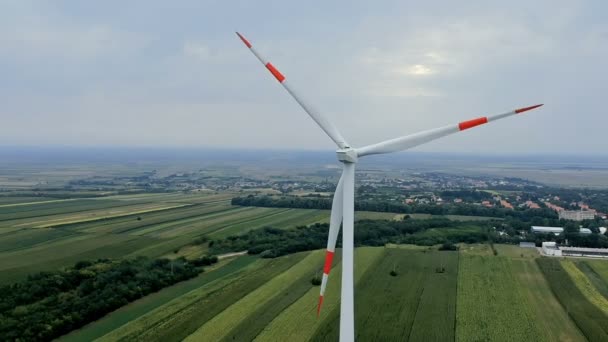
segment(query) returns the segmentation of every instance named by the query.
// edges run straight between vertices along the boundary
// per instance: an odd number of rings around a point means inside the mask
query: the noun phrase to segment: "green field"
[[[604,297],[608,298],[608,263],[600,260],[586,260],[579,263],[578,265],[581,270],[587,274],[591,281],[595,284],[597,289],[604,295]]]
[[[363,279],[357,284],[355,307],[364,309],[356,311],[356,337],[362,341],[375,340],[453,340],[454,334],[456,295],[456,287],[458,271],[458,252],[419,251],[403,249],[386,249],[381,259],[366,272]],[[339,310],[335,309],[325,325],[319,328],[313,340],[335,341],[338,337]],[[446,272],[440,273],[436,272],[439,267],[444,267]],[[396,269],[397,275],[393,277],[388,273]]]
[[[552,293],[549,284],[533,259],[517,259],[510,262],[516,279],[517,285],[524,297],[524,302],[531,310],[530,312],[536,324],[545,336],[545,340],[552,341],[585,341],[585,338]]]
[[[308,341],[314,338],[316,331],[321,327],[326,325],[328,320],[334,320],[335,311],[339,309],[340,300],[340,289],[341,265],[333,266],[333,268],[324,298],[323,307],[318,318],[316,315],[319,292],[319,287],[313,287],[305,294],[270,322],[256,338],[255,341],[274,341],[283,339],[291,341]],[[364,247],[355,249],[355,283],[359,284],[362,279],[369,269],[382,259],[385,251],[383,248]]]
[[[564,260],[541,258],[535,250],[506,245],[489,246],[460,244],[460,251],[438,251],[436,247],[401,245],[357,248],[355,254],[356,333],[359,340],[558,341],[608,340],[608,260]],[[0,285],[16,281],[34,272],[57,269],[86,259],[136,257],[198,257],[207,253],[207,244],[194,245],[193,241],[202,236],[218,239],[269,226],[285,229],[329,221],[328,210],[231,206],[229,193],[158,193],[61,200],[25,196],[0,199]],[[271,259],[243,256],[223,260],[195,278],[169,287],[131,303],[82,328],[63,337],[64,341],[102,340],[151,341],[211,340],[216,341],[337,340],[340,304],[340,252],[336,256],[320,317],[316,316],[319,287],[312,285],[311,279],[322,271],[324,251],[318,250]],[[418,234],[419,238],[480,234],[480,228],[465,226],[458,228],[434,228]],[[401,215],[391,213],[357,212],[356,219],[402,219]],[[486,219],[455,216],[451,220]]]
[[[484,340],[585,341],[587,336],[564,308],[539,268],[534,251],[513,246],[497,246],[499,256],[494,256],[487,245],[475,245],[458,252],[440,252],[426,248],[357,248],[356,301],[356,323],[358,340]],[[308,275],[315,270],[306,261],[321,257],[313,252],[306,259],[227,309],[214,319],[201,326],[189,339],[194,340],[209,336],[214,340],[241,340],[272,341],[283,339],[293,341],[324,340],[337,341],[339,318],[339,281],[340,266],[334,268],[320,319],[316,319],[315,312],[318,288],[309,286]],[[394,277],[388,275],[393,268],[398,274]],[[446,268],[444,273],[437,272],[438,267]]]
[[[604,341],[608,340],[608,316],[604,314],[601,309],[594,305],[580,290],[575,281],[571,278],[558,259],[548,258],[540,258],[536,260],[540,269],[550,285],[552,292],[587,339],[591,341]]]
[[[456,341],[465,341],[487,340],[492,341],[502,340],[506,336],[515,341],[539,341],[545,339],[531,306],[528,302],[529,297],[525,296],[518,285],[516,275],[509,258],[479,255],[465,252],[460,255],[458,285],[458,297],[456,319]]]
[[[152,257],[165,256],[189,244],[199,236],[207,235],[213,238],[220,238],[271,225],[276,227],[289,228],[328,220],[328,211],[299,209],[233,207],[229,204],[230,194],[211,195],[207,194],[188,195],[171,193],[112,196],[107,198],[65,200],[41,202],[34,202],[28,197],[17,205],[0,207],[0,283],[6,283],[22,279],[29,274],[71,265],[80,260],[103,258],[117,258],[141,255]]]
[[[245,268],[197,288],[148,313],[128,324],[104,336],[100,339],[110,341],[120,339],[146,341],[179,341],[195,331],[214,317],[273,278],[281,274],[306,257],[306,252],[277,259],[260,259]]]
[[[604,297],[593,282],[588,277],[585,273],[578,268],[574,261],[570,260],[562,260],[561,263],[562,268],[566,271],[578,289],[585,297],[588,300],[608,317],[608,298]]]
[[[285,308],[294,302],[312,287],[310,280],[319,270],[323,263],[324,252],[319,250],[310,253],[301,261],[288,270],[273,278],[260,287],[229,307],[209,321],[188,337],[185,341],[199,341],[204,338],[215,341],[224,340],[237,340],[241,341],[250,340],[256,337],[260,330]]]
[[[106,197],[69,199],[53,199],[29,197],[14,197],[14,201],[3,201],[0,207],[0,284],[19,280],[32,273],[60,268],[86,259],[131,257],[140,255],[150,257],[171,256],[176,250],[178,255],[200,256],[207,251],[204,247],[187,253],[180,252],[201,235],[217,239],[269,226],[287,229],[317,223],[327,223],[329,219],[329,210],[276,208],[238,207],[229,205],[232,193],[200,193],[194,194],[172,193],[116,195]],[[356,213],[357,219],[401,219],[399,214],[362,211]]]
[[[397,245],[393,247],[362,247],[355,250],[356,333],[359,340],[468,341],[600,341],[605,340],[607,317],[575,283],[581,279],[571,277],[559,260],[538,257],[532,250],[497,244],[498,255],[494,256],[488,245],[464,245],[460,252],[445,252],[427,247]],[[67,341],[90,340],[158,341],[203,340],[226,341],[246,340],[267,341],[285,340],[294,341],[337,341],[339,322],[340,260],[338,252],[320,317],[315,317],[319,288],[311,284],[310,279],[321,271],[324,252],[319,250],[290,255],[274,259],[259,259],[248,256],[225,262],[194,279],[173,286],[130,304],[87,326],[61,339]],[[604,273],[605,261],[594,261],[589,264]],[[388,274],[393,270],[397,272],[396,277]]]
[[[196,278],[180,283],[143,298],[128,305],[97,321],[71,333],[61,338],[60,341],[88,341],[96,339],[136,319],[173,300],[207,284],[235,273],[246,267],[257,259],[249,256],[243,256],[219,265],[216,269],[210,270],[200,275]]]

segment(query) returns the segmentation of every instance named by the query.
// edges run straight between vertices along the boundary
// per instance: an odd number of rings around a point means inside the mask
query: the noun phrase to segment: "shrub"
[[[197,245],[203,244],[209,241],[209,238],[206,236],[202,236],[196,239],[195,239],[193,243]]]
[[[198,267],[201,266],[206,266],[214,264],[218,262],[218,257],[216,256],[207,256],[209,255],[196,259],[190,262],[193,264],[193,265]]]
[[[92,262],[88,261],[80,261],[75,264],[74,268],[78,270],[88,267],[92,265]]]
[[[453,251],[458,250],[458,246],[457,246],[450,242],[444,242],[439,248],[440,251]]]
[[[263,258],[273,258],[277,256],[273,250],[264,250],[263,252],[259,253],[260,257]],[[249,254],[255,254],[250,252],[252,251],[249,251]]]

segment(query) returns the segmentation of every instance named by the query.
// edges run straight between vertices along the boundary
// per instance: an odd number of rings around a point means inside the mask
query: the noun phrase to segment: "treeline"
[[[196,267],[195,263],[208,264],[216,262],[218,258],[209,257],[203,261],[190,262],[182,258],[171,261],[167,259],[151,260],[143,257],[119,261],[100,259],[94,262],[84,261],[79,262],[73,267],[59,271],[38,273],[30,276],[24,281],[0,287],[0,336],[7,341],[49,341],[93,321],[130,302],[175,283],[192,278],[203,270]]]
[[[483,216],[501,218],[516,218],[528,222],[535,218],[557,219],[557,214],[553,211],[547,208],[536,209],[516,210],[495,207],[489,208],[481,206],[469,204],[445,204],[441,205],[429,204],[403,204],[398,202],[365,200],[363,201],[355,201],[355,210],[367,211],[403,213],[423,213],[435,215],[450,215]],[[332,198],[318,198],[291,196],[284,196],[280,197],[264,195],[260,196],[249,195],[245,197],[236,197],[232,199],[232,205],[266,207],[296,208],[311,209],[331,209]]]
[[[402,243],[424,245],[432,245],[457,242],[476,243],[487,241],[490,235],[495,233],[491,231],[491,221],[478,222],[459,222],[441,218],[433,218],[424,220],[407,219],[402,221],[378,220],[360,220],[355,223],[354,241],[356,246],[382,246],[388,243]],[[301,226],[294,229],[280,229],[269,227],[250,231],[244,234],[231,236],[223,239],[209,241],[209,245],[213,254],[247,250],[251,254],[259,254],[263,257],[272,258],[297,252],[325,248],[327,242],[328,224],[317,224],[309,226]],[[340,237],[337,246],[341,246]],[[430,229],[434,229],[431,234]]]
[[[557,235],[551,233],[543,234],[533,234],[531,237],[537,246],[541,246],[542,242],[547,241],[554,241],[561,245],[577,247],[598,248],[608,248],[608,236],[600,234],[582,234],[578,232],[567,232]],[[511,243],[513,239],[500,237],[495,241],[498,242]]]
[[[598,248],[608,248],[608,239],[605,235],[597,234],[589,234],[571,233],[564,233],[564,238],[568,241],[568,245],[573,246],[579,247]]]
[[[429,246],[441,244],[468,243],[499,243],[516,244],[522,241],[519,235],[502,235],[494,227],[499,226],[503,221],[480,221],[462,222],[454,221],[443,218],[432,218],[423,220],[407,219],[402,221],[382,220],[362,220],[355,222],[354,238],[355,246],[383,246],[389,243]],[[310,226],[301,226],[294,229],[281,229],[269,227],[250,231],[244,234],[231,236],[217,240],[200,239],[194,243],[208,243],[211,251],[216,254],[247,250],[249,254],[258,255],[267,258],[272,258],[298,252],[326,248],[329,225],[318,223]],[[570,245],[583,247],[608,248],[608,237],[596,234],[585,235],[577,233],[568,233],[558,236],[551,234],[536,234],[527,236],[539,245],[544,241],[556,241],[563,244],[567,238]],[[337,247],[341,247],[341,238],[339,237]]]
[[[439,194],[441,198],[445,201],[452,201],[455,199],[460,199],[466,202],[480,202],[484,200],[493,200],[493,195],[485,191],[467,190],[449,190],[447,191],[441,191]]]

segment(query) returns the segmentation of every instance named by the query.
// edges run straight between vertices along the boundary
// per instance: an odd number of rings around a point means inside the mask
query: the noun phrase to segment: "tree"
[[[579,228],[575,222],[571,221],[567,221],[564,225],[564,232],[567,233],[577,233],[579,232]]]
[[[0,287],[0,335],[3,340],[19,340],[23,341],[36,340],[48,341],[97,319],[123,305],[159,289],[196,276],[201,271],[183,258],[178,258],[171,262],[174,266],[172,272],[167,259],[151,260],[144,257],[119,261],[100,259],[94,262],[80,261],[71,268],[53,272],[43,272],[29,276],[26,280],[13,284]]]

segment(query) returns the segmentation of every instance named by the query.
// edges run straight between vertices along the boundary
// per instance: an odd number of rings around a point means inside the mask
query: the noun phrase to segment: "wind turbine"
[[[291,84],[280,71],[260,54],[244,36],[236,32],[240,39],[304,110],[337,145],[337,158],[343,165],[343,170],[335,191],[332,204],[329,233],[322,281],[317,311],[317,316],[321,308],[335,250],[336,242],[341,222],[343,229],[343,239],[342,260],[343,264],[340,321],[340,341],[354,341],[354,284],[353,279],[354,255],[354,195],[355,165],[360,157],[376,154],[382,154],[396,152],[408,149],[448,135],[540,107],[542,104],[517,109],[500,114],[480,117],[458,123],[424,131],[358,148],[351,146],[343,137],[333,124],[320,114],[302,98],[300,94],[294,90]]]

